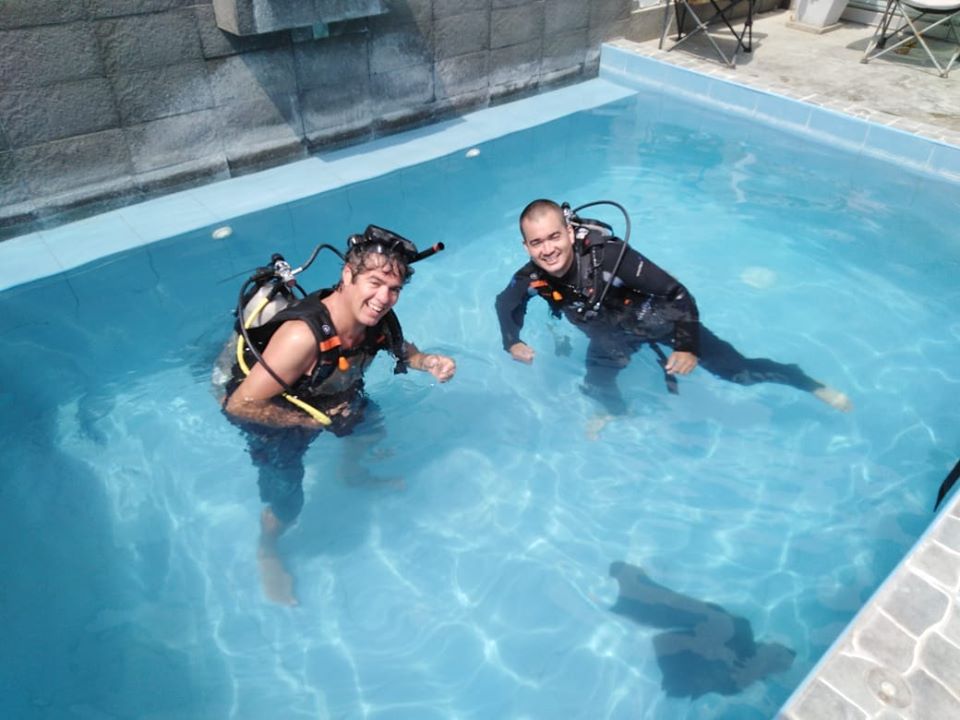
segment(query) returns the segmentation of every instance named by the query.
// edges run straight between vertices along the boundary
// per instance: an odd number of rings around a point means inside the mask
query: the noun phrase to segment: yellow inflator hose
[[[319,410],[289,393],[283,392],[282,397],[308,414],[322,425],[328,426],[333,422],[330,418]],[[246,377],[250,371],[244,357],[244,335],[240,333],[237,340],[237,363]],[[248,330],[270,300],[270,297],[264,297],[259,304],[244,323],[244,328]]]

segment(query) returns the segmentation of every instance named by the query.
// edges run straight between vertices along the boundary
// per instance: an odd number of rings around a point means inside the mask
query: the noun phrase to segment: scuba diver
[[[277,553],[276,540],[296,519],[303,505],[303,457],[310,443],[325,429],[339,436],[350,434],[363,419],[366,433],[377,426],[376,411],[364,393],[363,374],[377,353],[383,349],[395,357],[395,373],[405,373],[407,368],[427,372],[442,384],[452,378],[456,369],[454,360],[444,355],[424,353],[404,337],[393,308],[413,271],[411,264],[444,248],[440,243],[420,253],[410,241],[390,231],[371,224],[363,234],[349,237],[345,256],[329,245],[319,245],[303,268],[294,269],[279,255],[274,255],[269,265],[259,269],[242,285],[238,304],[236,333],[217,364],[224,391],[223,408],[229,419],[244,430],[253,462],[258,469],[259,496],[266,505],[261,516],[261,533],[258,554],[264,591],[272,601],[296,605],[291,578]],[[337,285],[306,295],[296,282],[296,275],[306,269],[324,247],[336,253],[344,262]],[[294,288],[304,297],[296,298]]]
[[[677,376],[689,374],[699,365],[722,379],[744,385],[766,382],[788,385],[810,393],[838,410],[847,411],[853,407],[846,395],[807,376],[799,367],[763,358],[747,358],[700,323],[697,305],[687,288],[654,263],[629,246],[629,216],[623,207],[611,201],[598,201],[573,209],[542,198],[531,202],[520,215],[519,224],[524,246],[531,260],[516,272],[508,285],[495,299],[504,349],[518,362],[533,363],[535,351],[520,339],[528,301],[537,294],[545,300],[556,318],[562,315],[589,336],[583,392],[599,401],[609,415],[602,417],[594,433],[612,416],[624,414],[626,407],[615,380],[635,352],[647,345],[657,354],[669,392],[677,393]],[[619,208],[627,222],[624,240],[615,237],[610,226],[598,220],[580,218],[576,212],[601,203]]]

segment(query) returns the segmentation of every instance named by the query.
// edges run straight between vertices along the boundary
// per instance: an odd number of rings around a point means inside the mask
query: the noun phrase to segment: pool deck
[[[921,185],[926,177],[960,183],[960,66],[945,80],[913,56],[885,58],[863,65],[859,61],[872,30],[853,23],[820,35],[788,27],[789,13],[777,12],[757,17],[754,27],[754,53],[740,57],[734,70],[718,63],[711,47],[692,43],[670,52],[658,48],[658,40],[617,41],[603,47],[600,78],[378,141],[258,173],[192,189],[55,228],[0,242],[0,290],[52,275],[108,255],[188,231],[215,228],[241,215],[479,145],[492,138],[629,95],[632,87],[657,87],[860,153],[881,157],[912,169]],[[960,718],[960,492],[955,492],[930,528],[862,610],[780,712],[782,720],[820,720],[872,718],[887,720],[926,720]],[[658,14],[649,13],[636,27],[659,34]]]
[[[925,168],[957,179],[960,159],[960,66],[946,79],[939,77],[925,58],[896,56],[863,64],[859,62],[872,31],[868,26],[848,23],[831,32],[816,34],[789,27],[790,13],[783,11],[757,17],[754,27],[754,53],[739,57],[736,69],[721,65],[710,45],[692,43],[670,51],[658,48],[659,38],[642,42],[616,41],[610,45],[638,59],[607,57],[601,76],[646,74],[650,84],[677,85],[680,91],[738,104],[741,112],[768,115],[770,120],[816,134],[829,124],[824,120],[837,112],[942,145],[943,161]],[[783,707],[778,720],[937,720],[960,717],[960,493],[955,493],[933,523]],[[837,139],[886,155],[895,145],[880,133],[851,134],[840,124]],[[809,113],[780,104],[771,107],[768,92],[809,105]],[[681,72],[646,67],[647,60],[669,65]],[[749,95],[726,87],[728,83],[758,91]],[[698,74],[692,80],[683,70]]]

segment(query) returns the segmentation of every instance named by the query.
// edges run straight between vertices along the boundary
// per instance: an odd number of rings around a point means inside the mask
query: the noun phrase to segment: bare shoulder
[[[281,325],[274,334],[269,343],[270,346],[282,346],[290,350],[301,348],[305,349],[314,347],[317,341],[312,331],[307,323],[302,320],[289,320]]]

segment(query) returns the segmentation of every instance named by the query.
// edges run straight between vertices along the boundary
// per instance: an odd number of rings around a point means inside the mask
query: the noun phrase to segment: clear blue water
[[[957,452],[956,407],[960,406],[960,227],[954,221],[958,187],[713,115],[665,100],[640,96],[485,144],[475,159],[462,154],[235,221],[228,241],[211,240],[209,227],[0,294],[3,386],[0,390],[2,614],[4,622],[0,716],[25,719],[104,718],[406,718],[769,719],[931,520],[936,486]],[[280,547],[296,578],[301,607],[285,609],[264,601],[255,561],[260,501],[242,436],[221,415],[209,388],[210,366],[230,331],[231,309],[244,274],[276,250],[301,261],[317,241],[341,242],[370,221],[396,229],[424,245],[442,239],[448,251],[421,264],[398,309],[407,334],[424,348],[454,354],[460,368],[455,382],[437,387],[423,374],[394,377],[386,358],[374,365],[367,387],[386,415],[387,437],[362,456],[355,441],[322,436],[307,453],[306,506]],[[532,304],[525,338],[540,352],[532,368],[514,363],[501,351],[492,300],[524,258],[514,218],[533,195],[572,201],[615,198],[633,211],[633,244],[684,281],[698,299],[704,324],[748,353],[792,362],[851,395],[856,410],[845,415],[787,387],[730,385],[701,371],[681,381],[680,396],[668,395],[652,355],[640,353],[622,377],[631,412],[591,440],[586,425],[596,409],[579,391],[586,340]],[[618,590],[607,569],[617,560],[642,568],[659,584],[748,620],[757,641],[782,644],[797,653],[791,666],[727,695],[668,698],[654,643],[663,630],[611,612]],[[310,287],[331,283],[334,267],[325,259],[303,276]],[[553,352],[563,336],[571,342],[569,356]]]

